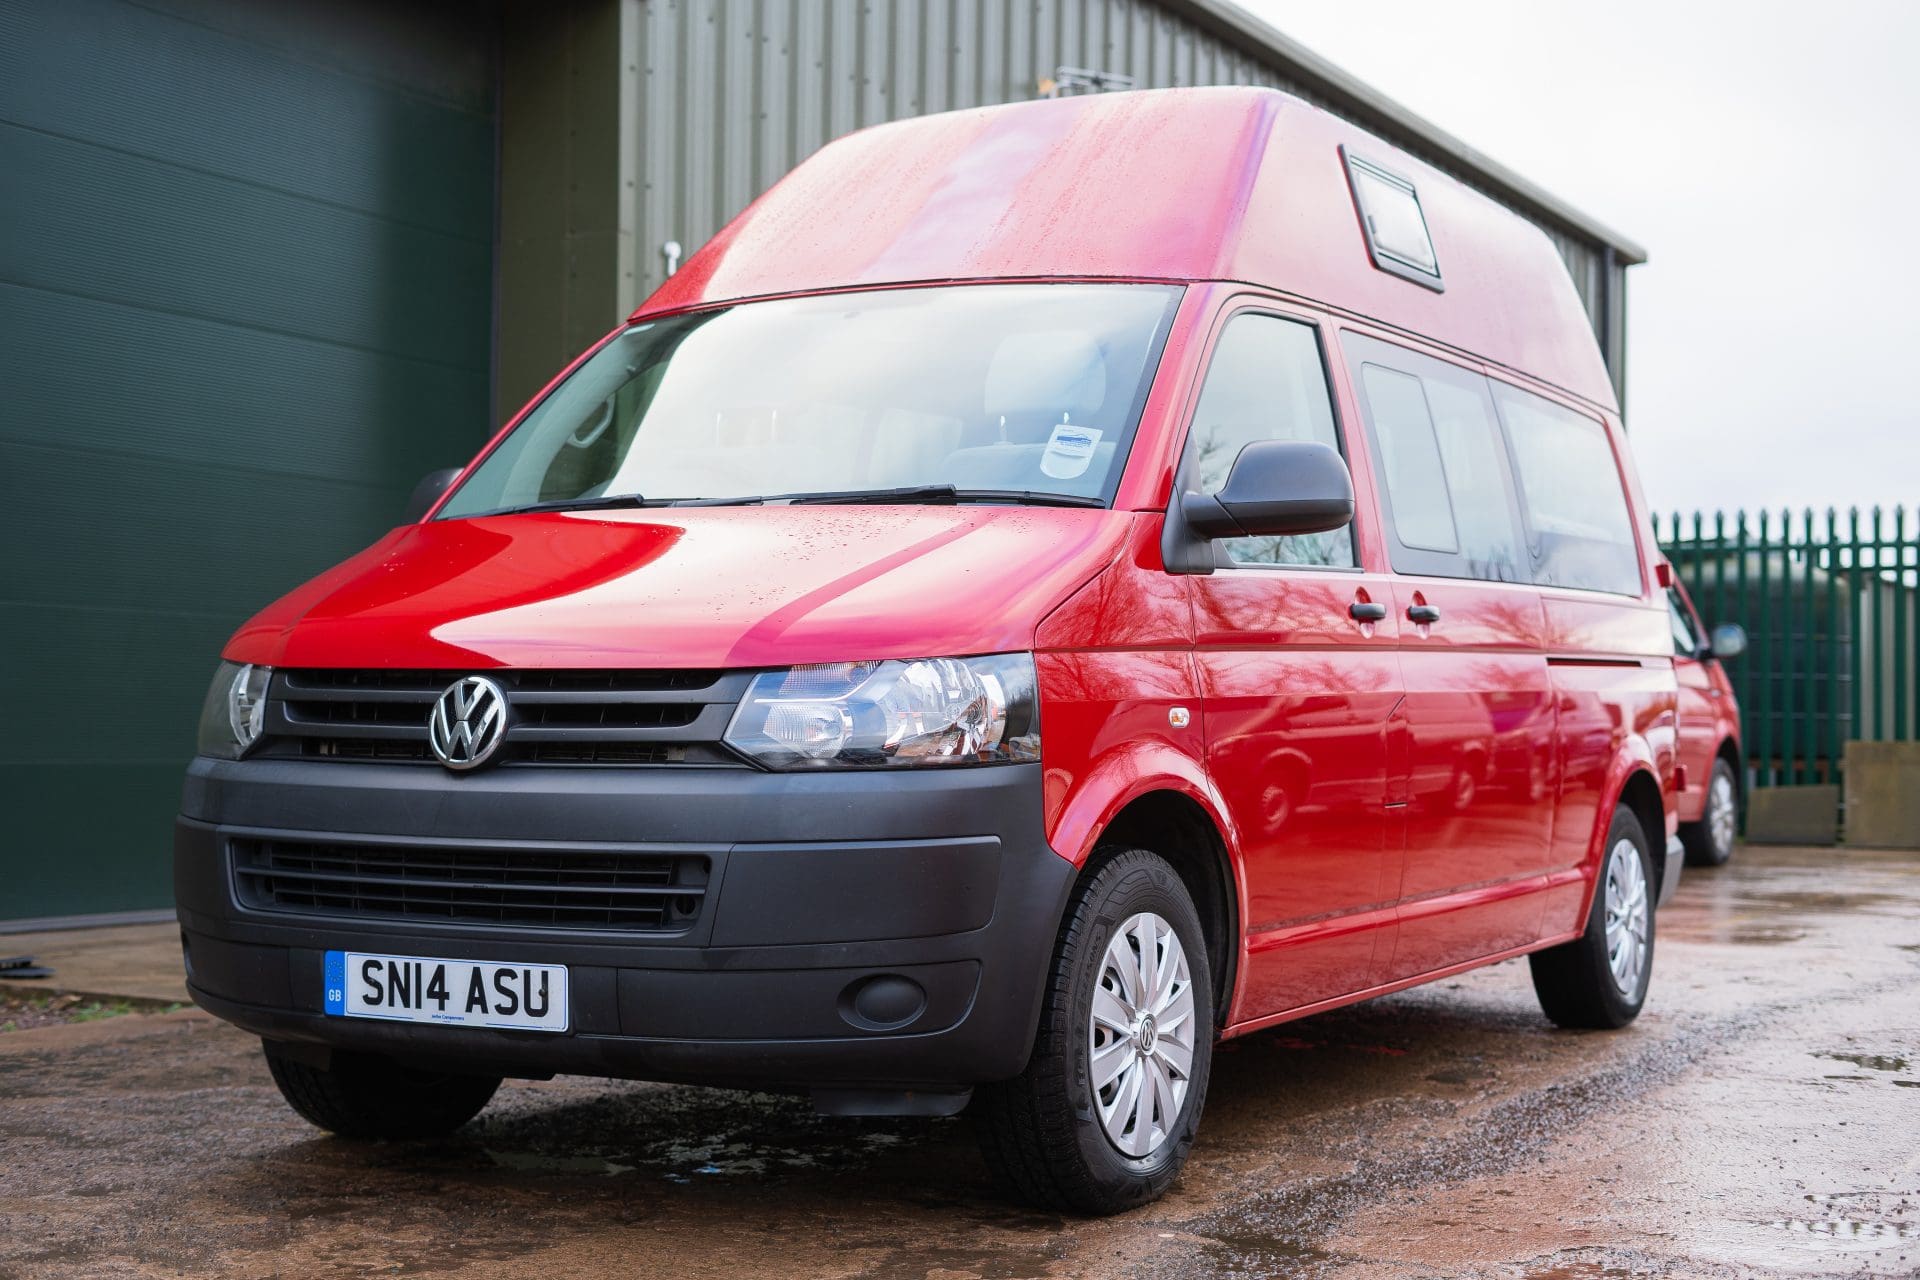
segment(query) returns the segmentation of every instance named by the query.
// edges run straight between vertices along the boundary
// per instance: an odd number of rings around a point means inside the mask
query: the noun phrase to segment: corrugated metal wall
[[[691,252],[764,189],[826,141],[857,128],[911,115],[1038,97],[1040,82],[1063,64],[1129,75],[1140,88],[1244,83],[1282,88],[1339,114],[1350,114],[1237,47],[1149,0],[628,0],[641,121],[625,164],[637,187],[627,218],[634,240],[632,275],[623,282],[623,303],[636,304],[664,279],[663,243],[672,239]],[[1625,268],[1605,262],[1602,247],[1557,226],[1542,225],[1559,249],[1599,331],[1620,327]],[[1485,191],[1441,156],[1369,119],[1357,121]]]

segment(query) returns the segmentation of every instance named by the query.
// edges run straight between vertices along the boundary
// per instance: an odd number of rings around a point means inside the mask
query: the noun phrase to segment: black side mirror
[[[404,524],[418,523],[460,475],[463,469],[458,467],[432,471],[417,483],[408,500],[402,520]]]
[[[1224,487],[1215,495],[1184,493],[1179,500],[1187,529],[1204,539],[1309,534],[1346,527],[1354,516],[1354,496],[1350,474],[1338,451],[1324,443],[1308,441],[1257,441],[1244,446],[1234,463]]]
[[[1712,629],[1707,647],[1709,656],[1725,660],[1736,657],[1745,652],[1748,646],[1748,635],[1741,625],[1733,623],[1721,623]]]

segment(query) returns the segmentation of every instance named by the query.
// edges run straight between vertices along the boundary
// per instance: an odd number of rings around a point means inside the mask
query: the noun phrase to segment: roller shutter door
[[[488,429],[494,246],[496,23],[483,6],[156,0],[0,0],[0,794],[0,919],[158,907],[168,904],[171,825],[200,701],[221,641],[254,610],[390,527],[420,473],[465,459]]]

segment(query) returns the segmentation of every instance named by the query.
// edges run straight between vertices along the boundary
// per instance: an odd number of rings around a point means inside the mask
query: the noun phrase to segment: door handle
[[[1416,623],[1433,623],[1439,621],[1442,612],[1435,606],[1424,604],[1413,604],[1407,608],[1406,615],[1409,620]]]
[[[1385,605],[1372,602],[1356,601],[1350,604],[1348,612],[1351,618],[1360,622],[1377,622],[1385,619],[1388,611]]]

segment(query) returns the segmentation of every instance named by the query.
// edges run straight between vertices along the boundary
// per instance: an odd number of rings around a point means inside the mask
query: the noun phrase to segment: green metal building
[[[1624,376],[1625,274],[1639,248],[1375,93],[1222,0],[591,0],[494,5],[361,0],[0,0],[0,716],[0,920],[153,910],[168,903],[170,826],[199,703],[222,639],[255,609],[388,528],[420,473],[462,460],[564,361],[606,330],[741,206],[830,137],[899,116],[1036,97],[1089,71],[1144,87],[1241,82],[1283,87],[1374,130],[1515,209],[1554,238],[1588,307],[1618,385]]]

